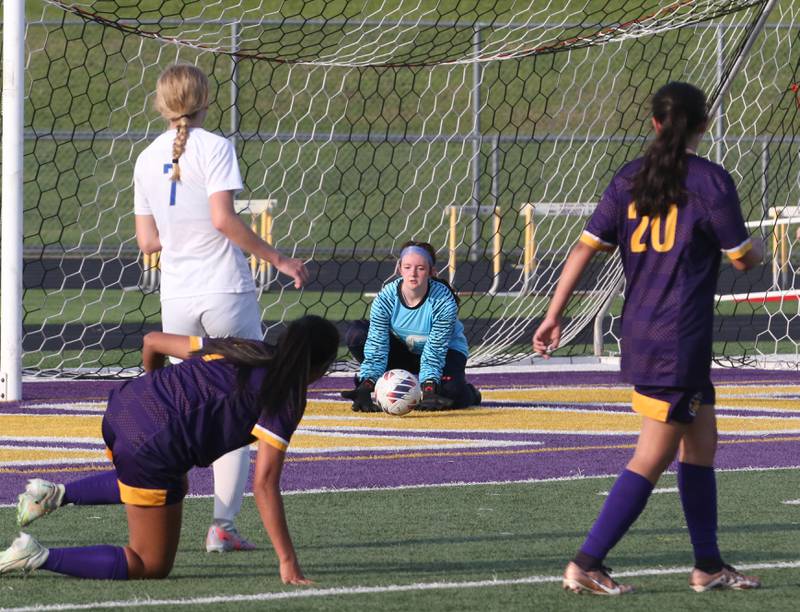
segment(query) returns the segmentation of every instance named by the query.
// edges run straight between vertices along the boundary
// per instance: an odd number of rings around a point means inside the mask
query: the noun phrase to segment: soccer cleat
[[[25,533],[21,533],[12,543],[11,546],[0,554],[0,574],[6,573],[16,570],[20,570],[26,574],[40,567],[47,559],[50,551],[40,544],[32,537]]]
[[[41,479],[30,479],[27,484],[25,492],[18,496],[17,519],[19,526],[25,526],[37,519],[52,512],[60,507],[64,496],[65,489],[63,484],[57,484]]]
[[[480,391],[476,387],[470,383],[467,383],[467,387],[472,391],[473,398],[470,404],[472,406],[477,406],[481,404],[482,400],[482,395]]]
[[[249,551],[256,549],[255,545],[240,536],[235,527],[227,529],[217,524],[212,524],[209,528],[206,538],[205,544],[207,552]]]
[[[440,388],[439,384],[432,380],[427,380],[421,384],[422,398],[417,406],[417,410],[424,411],[433,411],[446,410],[450,409],[453,403],[452,399],[439,394]]]
[[[562,584],[564,589],[577,593],[585,592],[596,595],[618,596],[633,592],[633,586],[620,584],[610,577],[610,568],[602,567],[598,570],[586,571],[581,568],[574,562],[570,562],[565,570]]]
[[[696,592],[705,592],[711,590],[723,590],[727,589],[740,590],[745,590],[759,588],[761,584],[760,580],[756,577],[743,575],[730,565],[724,564],[721,571],[711,574],[702,571],[696,568],[692,572],[690,579],[690,587]]]

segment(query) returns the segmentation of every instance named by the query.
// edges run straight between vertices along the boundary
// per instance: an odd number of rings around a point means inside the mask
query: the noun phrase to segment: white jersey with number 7
[[[134,207],[136,215],[153,215],[162,247],[161,262],[161,300],[219,293],[242,293],[256,291],[246,259],[240,249],[214,227],[211,220],[209,197],[218,191],[240,191],[243,185],[234,148],[228,140],[200,128],[191,128],[184,153],[180,156],[181,181],[170,181],[172,173],[172,147],[177,132],[173,129],[159,136],[137,158],[134,173]]]

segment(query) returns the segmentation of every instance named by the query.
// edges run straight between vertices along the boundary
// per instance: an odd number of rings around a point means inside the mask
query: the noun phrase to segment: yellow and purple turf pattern
[[[554,377],[531,374],[473,376],[483,393],[484,403],[480,408],[432,413],[413,412],[404,417],[353,412],[338,393],[348,384],[345,378],[326,378],[312,390],[306,414],[291,443],[283,485],[288,490],[331,488],[364,488],[461,482],[518,481],[618,473],[633,447],[641,418],[630,410],[631,388],[622,384],[601,384],[604,374],[575,372]],[[48,474],[53,478],[69,479],[108,468],[99,431],[104,403],[88,382],[82,396],[72,401],[30,401],[0,408],[0,503],[10,503],[26,478],[34,474]],[[717,383],[717,415],[721,435],[718,465],[723,468],[788,466],[800,453],[800,388],[793,379],[780,373],[728,371]],[[194,470],[191,477],[193,494],[211,493],[210,471]],[[81,396],[74,382],[69,394]]]

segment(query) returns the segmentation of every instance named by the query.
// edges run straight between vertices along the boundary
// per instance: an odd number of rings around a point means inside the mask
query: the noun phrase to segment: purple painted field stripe
[[[554,445],[559,442],[562,449],[534,447],[518,449],[496,449],[494,453],[484,453],[471,449],[462,452],[418,451],[413,453],[364,451],[345,455],[288,455],[281,487],[288,491],[324,488],[366,488],[466,482],[509,481],[589,475],[617,474],[624,467],[632,453],[633,436],[610,440],[584,440],[583,450],[570,444],[581,437],[566,436],[559,440],[555,437],[550,440]],[[720,444],[717,465],[721,468],[731,469],[790,466],[795,465],[800,455],[800,436],[773,436],[765,438],[724,438]],[[39,475],[56,480],[70,480],[108,468],[108,464],[102,463],[89,466],[35,468],[0,469],[0,503],[12,503],[27,479]],[[212,490],[210,469],[196,469],[190,474],[191,492],[195,494],[209,494]]]

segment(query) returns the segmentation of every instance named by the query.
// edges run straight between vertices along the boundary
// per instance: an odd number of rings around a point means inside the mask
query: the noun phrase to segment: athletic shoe
[[[11,546],[0,554],[0,574],[8,573],[15,570],[19,570],[28,573],[40,567],[47,559],[49,555],[49,550],[45,548],[32,537],[25,533],[21,533],[12,543]]]
[[[205,544],[207,552],[249,551],[256,549],[255,545],[240,536],[240,535],[234,526],[228,529],[216,524],[212,524],[209,528],[206,538]]]
[[[586,571],[581,568],[574,562],[570,562],[565,569],[563,581],[563,589],[577,593],[581,593],[585,592],[596,595],[605,595],[614,596],[627,594],[633,592],[633,586],[627,585],[619,584],[610,577],[610,568],[602,567],[598,570]]]
[[[759,588],[761,584],[760,580],[756,577],[743,575],[730,565],[724,564],[722,570],[713,574],[709,574],[698,569],[694,568],[690,577],[690,588],[697,592],[703,592],[716,589],[721,590],[727,589],[744,590]]]
[[[63,484],[57,484],[41,479],[30,479],[27,484],[25,492],[18,496],[17,515],[17,521],[20,526],[25,526],[37,519],[58,509],[61,505],[65,489]]]
[[[476,387],[470,383],[467,383],[467,387],[471,389],[473,395],[473,399],[470,404],[470,406],[477,406],[481,404],[482,400],[482,395],[480,391]]]

